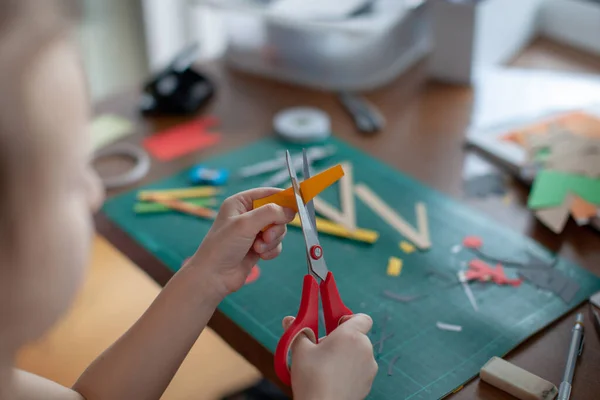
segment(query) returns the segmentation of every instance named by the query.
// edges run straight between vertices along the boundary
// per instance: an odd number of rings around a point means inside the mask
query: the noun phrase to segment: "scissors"
[[[316,229],[314,206],[311,201],[305,205],[302,198],[300,186],[292,160],[289,152],[286,152],[286,160],[301,223],[306,248],[308,272],[304,277],[300,306],[295,320],[282,336],[276,348],[274,360],[276,374],[284,384],[290,385],[291,379],[287,361],[290,348],[297,335],[305,333],[314,343],[318,343],[319,306],[319,293],[321,297],[326,330],[328,335],[339,326],[342,317],[352,315],[352,311],[341,300],[333,274],[328,269],[323,254]],[[305,180],[310,175],[306,152],[304,152],[303,170]]]

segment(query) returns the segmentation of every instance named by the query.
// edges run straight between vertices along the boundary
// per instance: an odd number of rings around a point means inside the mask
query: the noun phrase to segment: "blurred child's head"
[[[89,110],[84,74],[74,45],[71,39],[69,8],[65,1],[45,0],[0,0],[0,353],[14,350],[20,345],[41,335],[68,307],[82,280],[93,232],[91,213],[101,202],[101,190],[89,166],[88,124]]]

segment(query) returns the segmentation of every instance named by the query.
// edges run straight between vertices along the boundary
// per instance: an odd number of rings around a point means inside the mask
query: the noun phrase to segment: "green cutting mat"
[[[323,167],[347,160],[353,162],[355,182],[363,182],[415,226],[414,203],[420,201],[427,205],[432,246],[430,250],[406,255],[397,247],[402,237],[356,198],[358,226],[376,230],[382,235],[376,244],[368,245],[320,235],[329,268],[335,273],[341,295],[351,310],[371,314],[375,322],[372,340],[378,340],[383,329],[395,335],[385,342],[379,361],[380,367],[370,399],[432,399],[441,398],[477,374],[480,368],[490,357],[504,355],[528,337],[565,313],[600,288],[600,279],[563,259],[557,266],[582,286],[569,306],[556,296],[525,283],[518,288],[478,283],[471,284],[480,309],[475,313],[460,285],[449,286],[443,275],[454,276],[473,256],[465,250],[453,255],[449,250],[467,235],[478,235],[484,239],[484,250],[495,255],[520,259],[529,251],[543,258],[552,256],[533,241],[498,225],[471,209],[427,187],[340,141],[331,139],[338,151]],[[260,263],[262,273],[260,279],[226,298],[218,308],[273,352],[282,333],[281,320],[285,315],[295,315],[300,301],[302,278],[306,271],[305,252],[300,230],[290,227],[281,256],[276,260]],[[107,216],[175,272],[185,259],[192,255],[209,228],[210,222],[175,213],[136,216],[132,211],[136,193],[131,192],[109,200],[104,209]],[[241,167],[272,158],[276,152],[285,149],[285,144],[268,139],[203,162],[208,166],[226,168],[234,171]],[[381,296],[383,289],[406,295],[432,293],[423,299],[407,303],[399,303]],[[151,185],[146,188],[167,188],[187,186],[187,171]],[[389,256],[401,257],[405,263],[400,277],[391,277],[385,275]],[[260,177],[232,183],[227,189],[228,194],[258,186],[266,178]],[[436,321],[460,325],[464,328],[460,333],[436,329]],[[339,206],[339,194],[335,186],[323,193],[323,198]],[[388,376],[388,362],[399,355],[392,376]],[[301,148],[287,145],[292,152]]]

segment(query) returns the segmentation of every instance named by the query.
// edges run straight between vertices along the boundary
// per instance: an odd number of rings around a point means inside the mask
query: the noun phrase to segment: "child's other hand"
[[[372,319],[364,314],[356,314],[344,322],[329,335],[315,344],[304,334],[299,334],[292,346],[292,357],[291,376],[294,398],[300,400],[321,400],[336,399],[345,400],[364,399],[370,391],[372,383],[377,373],[378,367],[373,355],[373,346],[367,335],[372,326]],[[294,317],[286,317],[282,322],[285,330],[293,323]]]
[[[228,198],[224,201],[212,226],[196,253],[188,262],[188,266],[201,268],[204,273],[208,273],[207,277],[219,292],[220,295],[224,296],[239,289],[243,284],[251,269],[259,259],[268,260],[275,258],[280,254],[282,247],[281,243],[286,233],[286,224],[292,221],[295,215],[293,210],[281,207],[275,204],[268,204],[253,210],[253,200],[269,196],[282,190],[274,188],[258,188],[239,193]],[[266,231],[261,232],[266,226],[270,226]]]

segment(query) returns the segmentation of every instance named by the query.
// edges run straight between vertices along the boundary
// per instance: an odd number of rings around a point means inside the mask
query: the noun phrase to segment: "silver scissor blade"
[[[311,175],[310,170],[310,164],[308,158],[306,149],[303,149],[303,174],[304,180],[309,179]],[[316,218],[314,205],[312,200],[305,204],[313,227],[316,231]]]
[[[312,246],[321,247],[315,230],[314,229],[307,211],[301,196],[300,187],[295,169],[293,165],[289,151],[286,151],[286,160],[289,173],[292,184],[294,195],[298,210],[299,220],[300,218],[306,248],[306,252],[310,255]],[[308,271],[325,281],[328,270],[325,263],[324,257],[321,254],[321,258],[315,259],[308,257]]]

